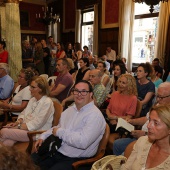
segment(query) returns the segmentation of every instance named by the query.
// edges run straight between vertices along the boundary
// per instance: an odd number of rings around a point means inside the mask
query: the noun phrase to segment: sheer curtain
[[[76,11],[76,19],[75,32],[75,42],[79,42],[80,44],[81,38],[81,33],[80,35],[81,31],[81,10],[79,9],[77,10]]]
[[[134,15],[134,2],[131,0],[119,0],[119,32],[118,49],[118,55],[127,59],[127,66],[129,72],[132,68],[132,43],[133,33]]]
[[[93,53],[94,55],[98,55],[98,4],[95,4],[94,7],[94,17],[93,32]]]
[[[159,58],[162,66],[164,65],[165,50],[166,46],[166,40],[168,28],[170,13],[170,1],[163,3],[161,3],[161,6],[159,14],[158,25],[157,36],[155,50],[155,58]]]

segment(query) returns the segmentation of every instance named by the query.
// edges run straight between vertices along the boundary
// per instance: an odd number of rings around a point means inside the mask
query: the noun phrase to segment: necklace
[[[32,107],[32,111],[31,114],[33,114],[39,103],[39,101],[38,101],[34,103],[33,103]]]

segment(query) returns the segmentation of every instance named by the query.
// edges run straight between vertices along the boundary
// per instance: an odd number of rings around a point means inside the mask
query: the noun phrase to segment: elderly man
[[[106,95],[105,86],[101,83],[102,73],[101,74],[100,70],[96,69],[92,70],[91,70],[89,74],[89,77],[90,81],[94,87],[93,94],[94,92],[94,99],[96,106],[100,107],[101,105],[104,101],[106,97]]]
[[[111,48],[109,45],[106,50],[106,55],[108,58],[109,63],[110,63],[116,60],[116,52],[112,49]]]
[[[53,87],[51,87],[50,94],[51,97],[55,97],[56,98],[61,102],[66,98],[69,91],[73,84],[73,80],[71,74],[69,72],[69,64],[67,60],[68,59],[63,58],[59,58],[61,59],[58,59],[56,68],[59,73],[59,74],[56,79],[55,83]]]
[[[103,136],[106,127],[106,123],[102,114],[99,109],[95,106],[93,100],[92,102],[93,90],[91,84],[84,80],[82,80],[76,84],[73,90],[74,99],[75,103],[74,105],[70,107],[61,114],[60,122],[57,126],[52,128],[46,132],[43,133],[39,138],[39,140],[35,144],[35,148],[37,152],[37,149],[49,135],[53,134],[55,136],[59,137],[62,141],[62,145],[58,150],[53,157],[47,155],[45,159],[39,156],[35,152],[32,157],[35,163],[41,167],[41,169],[58,170],[72,170],[72,163],[82,158],[86,158],[94,156],[96,154],[99,144],[99,143]]]
[[[0,63],[0,100],[4,100],[10,97],[13,89],[14,87],[14,82],[12,78],[8,75],[9,71],[9,67],[8,64],[4,63]]]
[[[149,117],[149,113],[145,116],[147,117],[135,118],[137,119],[132,119],[126,120],[133,125],[137,125],[142,126],[142,130],[135,130],[131,132],[133,138],[123,138],[115,140],[115,142],[113,144],[113,154],[116,155],[121,155],[125,150],[128,144],[136,140],[140,137],[146,135],[147,135],[147,130],[148,132],[147,125],[149,121],[148,118]],[[159,85],[157,92],[157,104],[170,104],[170,83],[168,82],[166,82]]]

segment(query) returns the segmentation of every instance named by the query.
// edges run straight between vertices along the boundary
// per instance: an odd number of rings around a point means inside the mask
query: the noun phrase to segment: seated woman
[[[52,127],[52,123],[54,111],[54,108],[52,100],[48,97],[49,93],[49,88],[47,80],[40,76],[41,77],[34,77],[31,83],[30,87],[31,95],[34,97],[30,99],[30,100],[27,106],[21,113],[18,117],[17,121],[14,123],[7,124],[0,132],[0,140],[2,144],[7,146],[11,146],[18,141],[25,142],[29,141],[27,134],[28,131],[41,130],[46,130]]]
[[[0,105],[1,108],[9,110],[10,114],[11,112],[12,114],[11,116],[15,115],[19,115],[26,107],[28,103],[32,96],[31,97],[31,93],[29,89],[29,85],[34,75],[34,72],[30,70],[26,69],[21,69],[21,70],[18,76],[18,85],[15,90],[13,94],[12,93],[12,97],[8,99],[3,101]]]
[[[117,121],[117,117],[118,119],[120,117],[125,119],[127,118],[131,118],[135,115],[137,103],[137,91],[135,78],[133,77],[129,74],[122,74],[118,80],[117,87],[118,85],[118,90],[113,93],[111,97],[110,102],[106,110],[106,113],[109,120],[110,130],[112,134],[113,132],[114,134]]]
[[[127,161],[123,166],[122,164],[121,170],[132,170],[141,169],[139,170],[150,169],[157,170],[159,169],[164,170],[168,170],[170,166],[170,113],[170,105],[157,105],[159,106],[152,107],[151,111],[150,111],[148,127],[148,136],[145,136],[138,139],[133,148],[133,150],[130,156]]]
[[[73,80],[75,80],[75,84],[76,83],[81,80],[87,80],[88,82],[89,78],[89,73],[90,71],[89,66],[89,62],[88,58],[81,58],[79,61],[80,67],[81,68],[74,73],[73,74]]]
[[[154,98],[155,90],[155,86],[152,81],[148,79],[152,71],[152,68],[150,64],[148,63],[142,63],[138,66],[137,71],[137,82],[136,80],[138,95],[138,99],[141,101],[142,105],[142,110],[140,116],[146,116],[147,112],[148,112],[152,105],[152,102]]]

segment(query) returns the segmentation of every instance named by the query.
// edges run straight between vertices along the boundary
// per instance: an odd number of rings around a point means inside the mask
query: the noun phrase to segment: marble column
[[[0,24],[1,38],[2,39],[6,41],[6,34],[5,21],[6,23],[5,14],[5,4],[4,6],[0,6]]]
[[[20,23],[19,4],[19,0],[6,0],[6,41],[7,49],[9,53],[9,59],[8,61],[10,69],[10,75],[16,82],[17,80],[17,75],[22,67],[21,47],[21,36]]]

